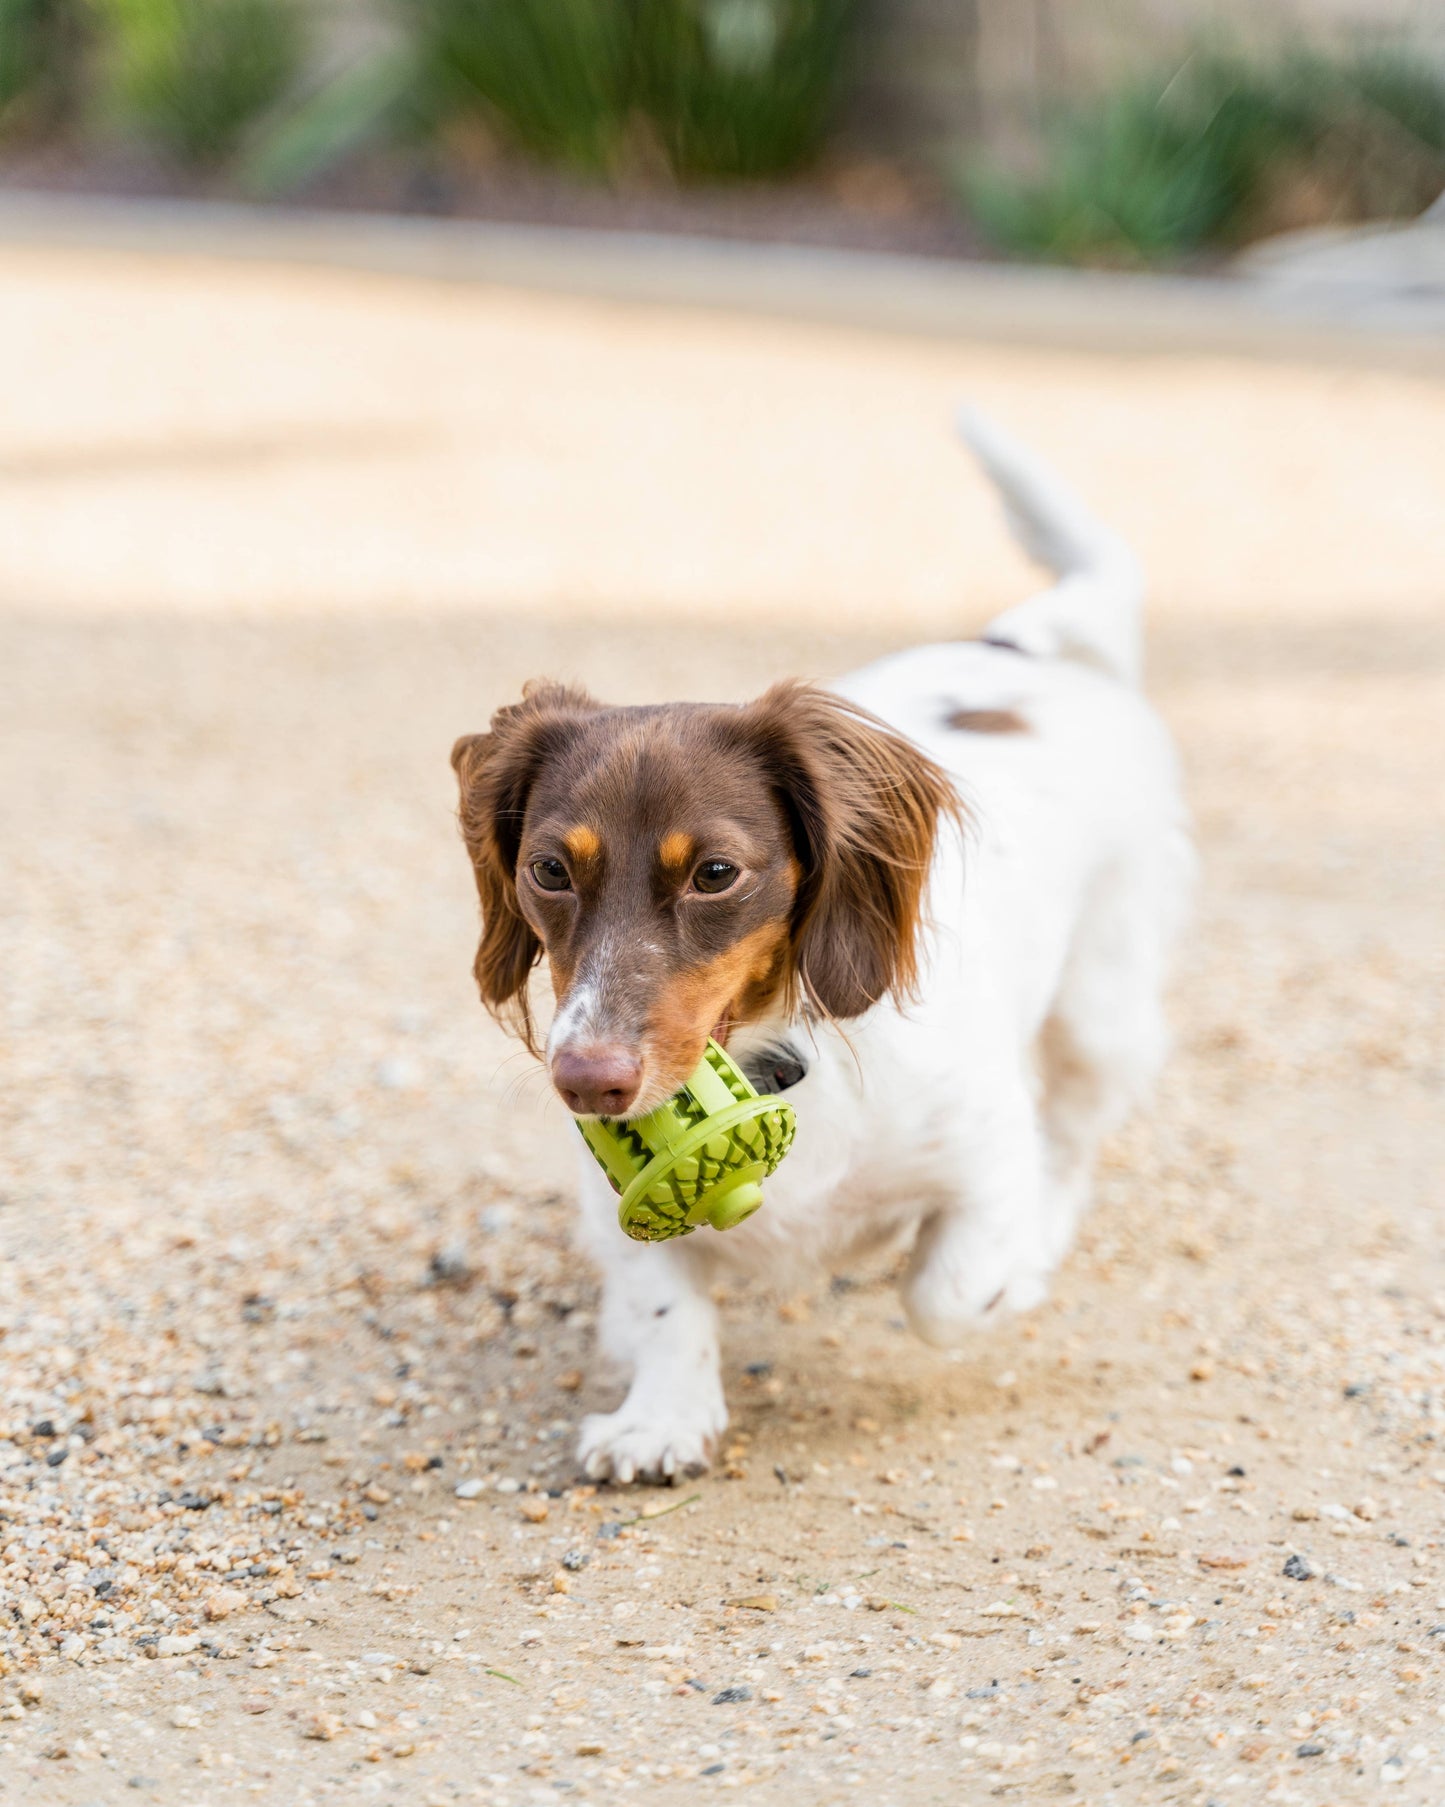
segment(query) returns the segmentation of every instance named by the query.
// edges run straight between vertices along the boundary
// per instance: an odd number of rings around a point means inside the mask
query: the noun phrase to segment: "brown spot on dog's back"
[[[1030,724],[1013,709],[977,709],[959,708],[946,717],[945,726],[957,731],[987,734],[1013,734],[1030,732]]]
[[[664,836],[659,845],[659,859],[663,867],[673,874],[681,874],[691,865],[694,848],[692,836],[680,831],[674,831]]]
[[[564,844],[574,860],[581,862],[595,860],[601,853],[601,840],[593,829],[584,825],[579,825],[567,831],[563,838]]]

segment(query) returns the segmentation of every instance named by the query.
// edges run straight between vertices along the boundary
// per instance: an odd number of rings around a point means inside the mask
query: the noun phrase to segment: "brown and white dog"
[[[452,751],[484,925],[474,969],[483,1000],[538,1050],[527,997],[530,973],[545,954],[557,1003],[543,1053],[554,1087],[576,1115],[637,1116],[673,1095],[716,1035],[765,1090],[787,1089],[799,1119],[795,1149],[768,1185],[765,1208],[738,1229],[654,1245],[631,1243],[617,1227],[614,1197],[589,1155],[581,1158],[584,1235],[604,1274],[601,1340],[633,1375],[621,1408],[585,1421],[579,1455],[592,1478],[669,1478],[703,1464],[726,1423],[711,1284],[729,1267],[790,1284],[873,1245],[912,1240],[903,1296],[914,1329],[934,1344],[954,1343],[990,1311],[1038,1302],[1087,1201],[1097,1146],[1150,1084],[1166,1047],[1160,997],[1167,955],[1187,905],[1194,864],[1172,745],[1138,688],[1142,583],[1133,557],[1034,456],[977,416],[962,429],[1002,492],[1021,539],[1059,575],[1055,587],[997,618],[982,640],[919,648],[886,659],[829,689],[781,683],[752,704],[606,707],[576,689],[537,684]]]

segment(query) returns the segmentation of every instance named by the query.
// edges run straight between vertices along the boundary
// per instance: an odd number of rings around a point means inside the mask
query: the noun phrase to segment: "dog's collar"
[[[807,1064],[794,1046],[787,1042],[779,1042],[741,1059],[739,1063],[750,1082],[760,1094],[778,1094],[791,1089],[807,1075]]]

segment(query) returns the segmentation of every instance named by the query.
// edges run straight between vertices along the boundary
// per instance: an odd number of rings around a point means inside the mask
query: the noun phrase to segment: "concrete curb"
[[[1445,371],[1445,336],[1437,309],[1292,290],[1263,281],[1122,274],[952,262],[916,257],[682,237],[369,214],[307,211],[192,200],[136,200],[13,191],[0,194],[0,246],[48,247],[228,259],[357,270],[424,280],[492,285],[646,306],[715,310],[946,339],[962,339],[1122,354],[1211,353]]]

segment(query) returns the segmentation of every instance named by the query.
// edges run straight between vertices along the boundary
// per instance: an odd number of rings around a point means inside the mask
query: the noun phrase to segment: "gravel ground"
[[[1437,379],[1208,361],[1047,357],[285,272],[5,253],[0,265],[0,1475],[0,1800],[63,1803],[682,1801],[737,1787],[759,1801],[1437,1802],[1445,1797],[1445,1267],[1440,1240],[1445,741],[1445,392]],[[725,1303],[734,1430],[713,1474],[672,1493],[577,1486],[573,1426],[618,1393],[592,1356],[593,1280],[568,1251],[566,1124],[470,994],[473,896],[453,826],[448,745],[535,671],[575,674],[611,696],[740,695],[785,671],[827,675],[906,637],[975,626],[1027,581],[982,489],[939,431],[952,396],[968,389],[1052,452],[1144,549],[1156,576],[1152,684],[1186,752],[1207,870],[1199,922],[1177,982],[1178,1049],[1156,1111],[1110,1149],[1097,1208],[1049,1306],[947,1360],[908,1339],[884,1275],[842,1273],[807,1299],[738,1290]]]

